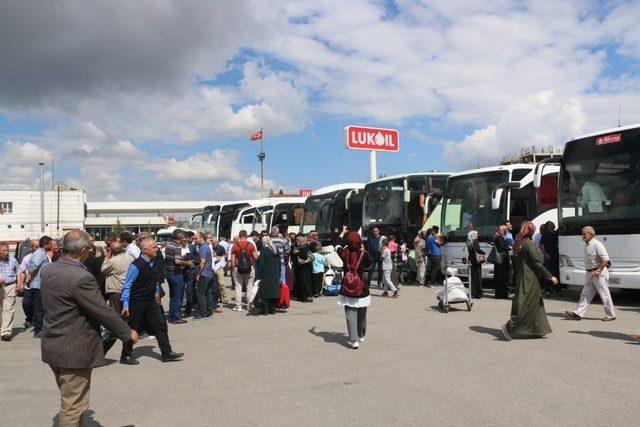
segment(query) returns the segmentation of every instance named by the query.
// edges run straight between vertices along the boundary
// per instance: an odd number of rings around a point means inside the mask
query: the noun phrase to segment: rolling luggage
[[[290,304],[290,293],[289,288],[286,284],[282,284],[280,288],[280,297],[276,306],[278,309],[282,309],[285,310],[289,308]]]

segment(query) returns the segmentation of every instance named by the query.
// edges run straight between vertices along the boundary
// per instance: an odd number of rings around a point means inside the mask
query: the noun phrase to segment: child
[[[389,290],[393,291],[392,298],[397,298],[399,293],[398,289],[394,285],[391,280],[391,273],[393,269],[392,253],[389,247],[388,241],[385,239],[382,244],[381,252],[381,256],[380,258],[382,262],[383,279],[384,289],[382,296],[385,297],[389,297],[388,292]]]
[[[321,246],[320,244],[317,244],[312,247],[313,263],[312,269],[313,275],[313,297],[316,298],[321,296],[323,282],[324,270],[324,256],[320,254]]]

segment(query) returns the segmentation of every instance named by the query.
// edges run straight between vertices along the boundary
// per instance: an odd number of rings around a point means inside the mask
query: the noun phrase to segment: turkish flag
[[[257,132],[256,132],[251,135],[249,139],[252,141],[261,140],[262,138],[262,130]]]

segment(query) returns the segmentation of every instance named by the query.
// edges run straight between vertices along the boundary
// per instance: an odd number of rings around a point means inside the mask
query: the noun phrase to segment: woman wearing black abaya
[[[304,236],[298,236],[299,245],[294,252],[296,279],[295,290],[298,300],[302,302],[313,302],[313,281],[312,264],[313,258]]]
[[[508,287],[510,276],[510,266],[509,247],[505,239],[507,229],[507,225],[500,225],[495,231],[493,240],[495,252],[494,275],[495,299],[508,299]]]

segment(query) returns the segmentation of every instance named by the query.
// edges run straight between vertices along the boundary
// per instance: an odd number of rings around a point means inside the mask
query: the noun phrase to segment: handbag
[[[494,245],[491,250],[489,256],[487,257],[487,261],[496,265],[501,265],[505,262],[506,254],[498,250],[497,250]]]
[[[476,263],[481,264],[485,263],[487,259],[486,260],[486,255],[482,254],[479,253],[474,251],[474,254]]]

